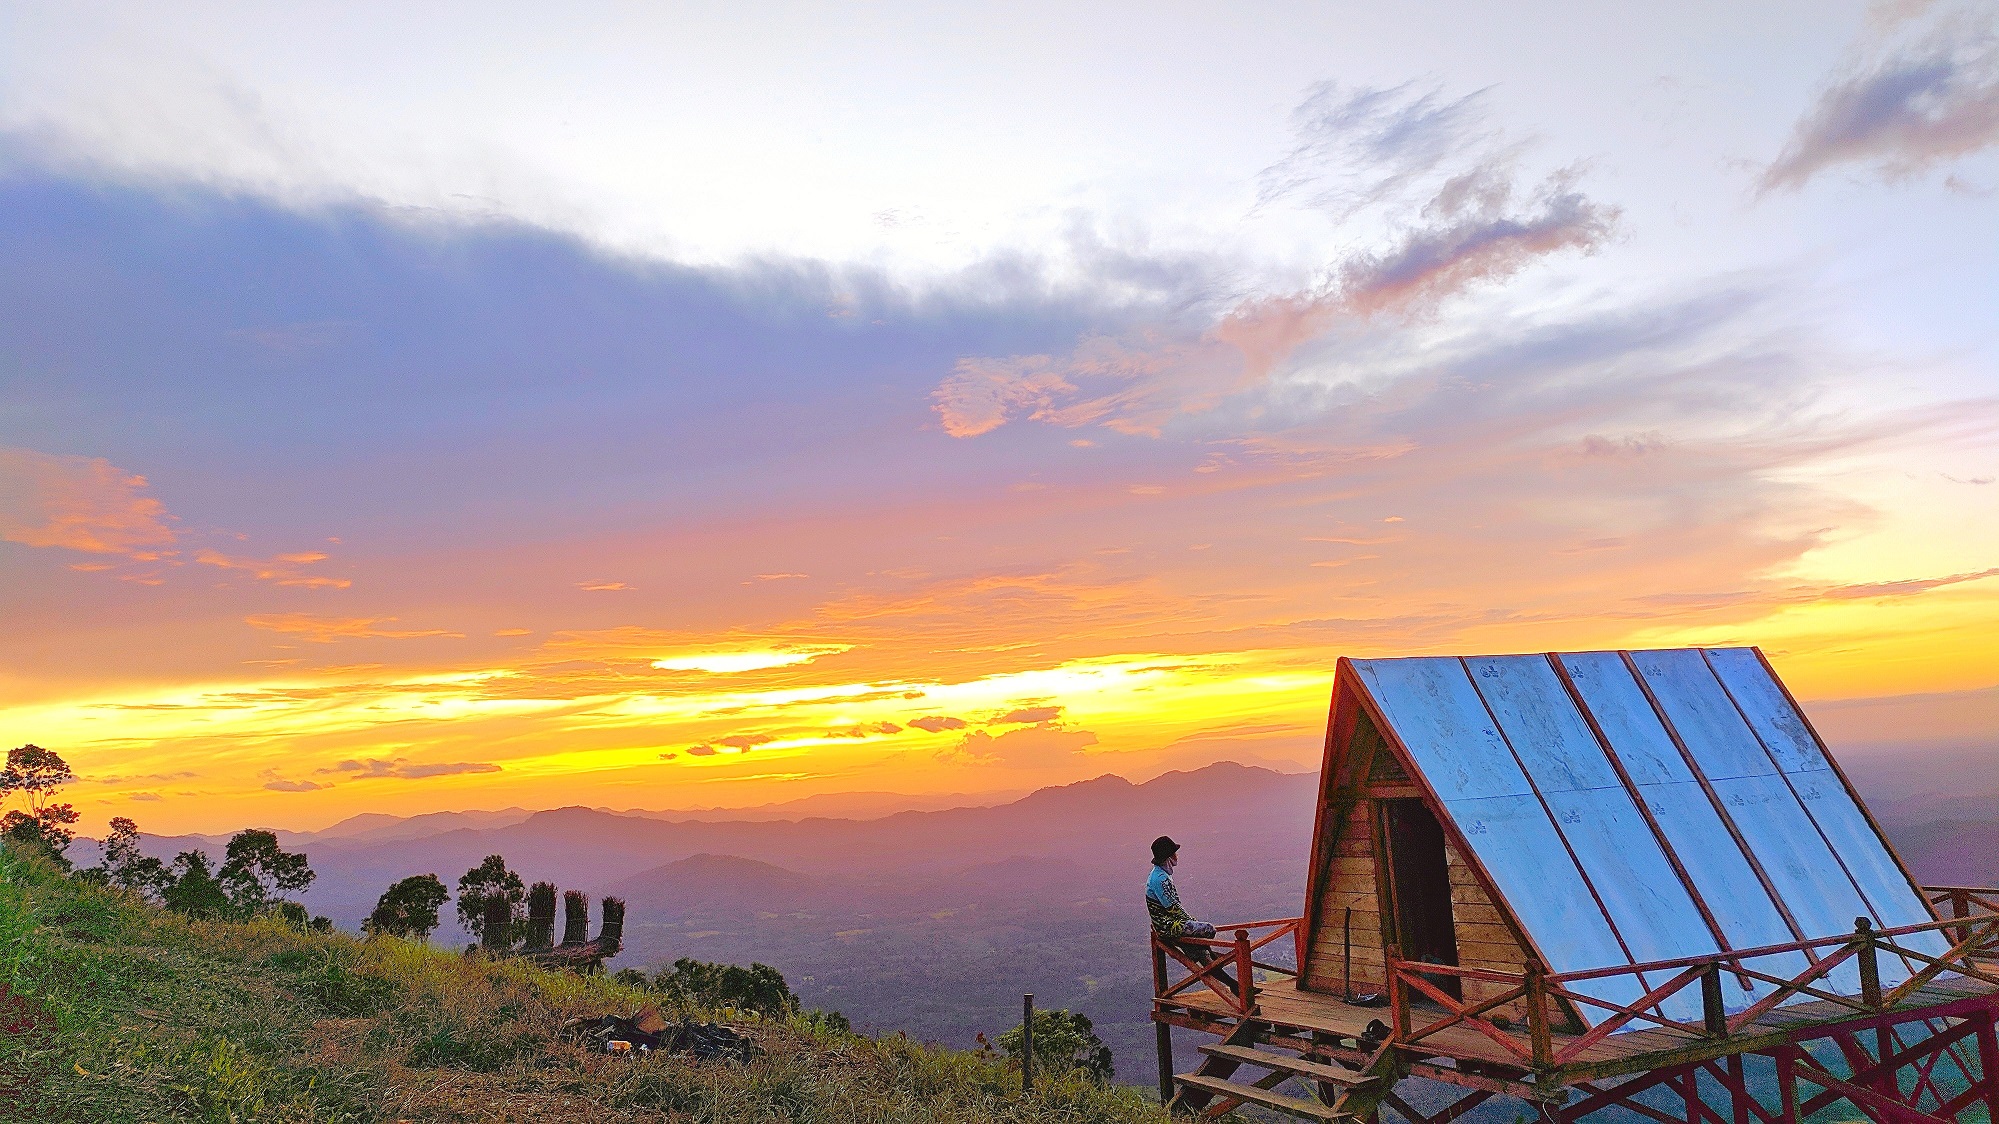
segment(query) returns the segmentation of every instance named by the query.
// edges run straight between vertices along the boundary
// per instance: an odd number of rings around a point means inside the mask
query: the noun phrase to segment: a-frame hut
[[[1917,886],[1787,690],[1756,648],[1340,660],[1337,666],[1303,916],[1221,925],[1215,939],[1151,938],[1161,1096],[1208,1119],[1250,1102],[1304,1118],[1360,1124],[1389,1109],[1412,1124],[1450,1124],[1493,1095],[1520,1098],[1546,1124],[1570,1124],[1612,1107],[1668,1124],[1795,1124],[1842,1100],[1876,1124],[1969,1124],[1999,1115],[1999,889]],[[1171,1027],[1217,1036],[1192,1072],[1175,1072]],[[1404,1098],[1403,1081],[1457,1089]],[[1295,966],[1269,950],[1294,945]]]
[[[1924,898],[1791,696],[1756,648],[1720,648],[1532,655],[1341,660],[1338,665],[1304,924],[1301,989],[1328,992],[1385,990],[1384,949],[1406,960],[1516,972],[1527,961],[1561,973],[1790,944],[1853,933],[1857,917],[1887,929],[1934,920]],[[1577,990],[1630,1004],[1663,982],[1637,972],[1599,977]],[[1744,1009],[1769,989],[1737,977],[1723,993],[1728,1010]],[[1693,1023],[1701,1018],[1700,995],[1683,991],[1667,999],[1666,1015]],[[1806,969],[1805,953],[1793,950],[1770,957],[1769,973],[1789,978]],[[1859,978],[1851,966],[1825,981],[1834,992],[1857,993]],[[1882,965],[1888,983],[1907,977],[1907,966]],[[1449,979],[1478,999],[1478,979]],[[1587,1024],[1593,1010],[1571,1012]]]

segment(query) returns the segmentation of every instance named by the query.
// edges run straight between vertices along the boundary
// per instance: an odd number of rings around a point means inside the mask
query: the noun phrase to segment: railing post
[[[1162,998],[1168,986],[1167,955],[1156,933],[1151,937],[1155,999]]]
[[[1950,897],[1953,917],[1960,919],[1966,918],[1970,912],[1970,891],[1964,888],[1955,888],[1950,891]],[[1955,930],[1951,943],[1956,944],[1969,939],[1971,930],[1969,926],[1964,926]]]
[[[1398,1042],[1407,1040],[1411,1027],[1407,988],[1402,976],[1402,961],[1399,954],[1399,944],[1391,943],[1384,948],[1385,970],[1394,1036],[1392,1040]]]
[[[1235,945],[1234,956],[1236,963],[1239,1012],[1246,1016],[1252,1011],[1253,983],[1253,973],[1249,934],[1247,929],[1237,929],[1235,933]]]
[[[1524,1001],[1529,1031],[1532,1062],[1537,1072],[1552,1068],[1552,1043],[1549,1027],[1545,970],[1537,960],[1529,960],[1523,966],[1525,994]]]
[[[1023,996],[1023,1020],[1022,1063],[1023,1093],[1031,1092],[1033,1084],[1034,1050],[1034,996],[1029,992]]]
[[[1711,961],[1704,965],[1700,978],[1703,1010],[1704,1028],[1709,1037],[1724,1038],[1729,1032],[1723,995],[1721,969],[1718,961]]]
[[[1854,941],[1857,947],[1861,987],[1861,998],[1864,1005],[1871,1009],[1879,1009],[1882,1005],[1882,994],[1878,962],[1878,953],[1870,919],[1864,916],[1856,917]]]

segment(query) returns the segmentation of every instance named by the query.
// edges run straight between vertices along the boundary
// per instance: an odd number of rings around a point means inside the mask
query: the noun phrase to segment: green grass
[[[0,847],[0,1118],[42,1121],[524,1121],[609,1120],[858,1122],[864,1124],[977,1121],[1160,1124],[1167,1117],[1138,1092],[1076,1077],[1044,1083],[1023,1097],[1017,1072],[986,1056],[929,1047],[900,1036],[874,1038],[819,1028],[808,1021],[759,1019],[726,1011],[668,1010],[665,1014],[724,1019],[749,1030],[763,1054],[749,1065],[659,1057],[633,1061],[586,1052],[556,1039],[555,1028],[572,1015],[634,1012],[659,997],[612,981],[463,956],[403,941],[303,932],[267,919],[246,924],[192,922],[117,891],[74,882],[42,859]]]

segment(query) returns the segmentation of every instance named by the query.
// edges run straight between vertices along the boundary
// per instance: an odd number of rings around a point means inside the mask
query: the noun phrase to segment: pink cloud
[[[1764,173],[1761,192],[1800,188],[1820,173],[1840,165],[1867,165],[1885,181],[1905,180],[1999,143],[1999,37],[1970,20],[1959,26],[1944,25],[1928,38],[1894,55],[1856,65],[1829,85],[1795,126],[1790,140]]]
[[[88,553],[159,557],[145,548],[169,546],[176,540],[169,515],[159,500],[144,494],[149,485],[145,477],[124,471],[101,458],[48,454],[21,448],[0,447],[0,539],[35,547],[56,547]]]
[[[1611,239],[1620,209],[1592,201],[1574,188],[1574,172],[1559,172],[1545,179],[1522,205],[1514,200],[1514,172],[1508,155],[1442,182],[1421,210],[1421,220],[1379,251],[1358,253],[1332,267],[1321,283],[1306,290],[1241,299],[1196,336],[1183,326],[1157,324],[1122,337],[1090,336],[1060,361],[1047,355],[961,359],[931,396],[947,433],[962,438],[981,436],[1018,417],[1066,427],[1096,424],[1124,433],[1158,436],[1174,418],[1210,411],[1228,399],[1262,388],[1298,350],[1343,326],[1362,327],[1374,319],[1430,313],[1446,299],[1483,285],[1505,282],[1539,260],[1564,252],[1593,253]]]

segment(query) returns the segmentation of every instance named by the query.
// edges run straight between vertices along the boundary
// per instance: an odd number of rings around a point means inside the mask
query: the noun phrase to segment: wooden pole
[[[1776,1063],[1780,1102],[1778,1120],[1784,1124],[1800,1124],[1795,1068],[1796,1056],[1794,1047],[1785,1047],[1777,1054]]]
[[[1170,1102],[1174,1093],[1174,1071],[1172,1053],[1171,1028],[1169,1024],[1159,1020],[1159,1012],[1155,1004],[1154,1014],[1159,1087],[1161,1103],[1165,1104]],[[1167,985],[1167,958],[1156,933],[1152,938],[1154,969],[1155,997],[1164,992]]]
[[[1528,1024],[1533,1067],[1538,1071],[1547,1070],[1552,1064],[1552,1041],[1550,1036],[1545,977],[1545,971],[1537,960],[1530,960],[1523,965],[1525,990],[1524,997],[1525,1011]]]
[[[1700,978],[1705,1032],[1711,1037],[1720,1038],[1727,1037],[1728,1029],[1719,962],[1710,962],[1704,966]]]
[[[1746,1082],[1745,1066],[1742,1054],[1727,1055],[1725,1066],[1730,1079],[1729,1089],[1733,1124],[1751,1124],[1750,1098]]]
[[[1385,974],[1389,992],[1390,1008],[1395,1041],[1406,1040],[1411,1028],[1407,989],[1402,978],[1400,950],[1398,943],[1389,943],[1384,950]]]
[[[1989,1120],[1999,1122],[1999,1029],[1995,1029],[1995,1021],[1989,1013],[1980,1024],[1976,1033],[1980,1072]]]
[[[1862,915],[1855,920],[1855,942],[1858,947],[1858,958],[1861,981],[1862,1001],[1868,1008],[1878,1010],[1882,1005],[1882,994],[1877,952],[1870,919]]]
[[[1235,933],[1235,957],[1237,973],[1238,1006],[1241,1013],[1248,1016],[1253,1006],[1253,969],[1249,934],[1246,929],[1237,929]]]
[[[1034,998],[1031,992],[1023,996],[1023,1052],[1022,1063],[1023,1093],[1031,1092],[1033,1084],[1034,1048]]]
[[[1354,998],[1351,980],[1351,932],[1352,908],[1350,904],[1344,910],[1343,939],[1343,999],[1351,1004]],[[1299,962],[1301,969],[1305,959],[1301,956]]]

